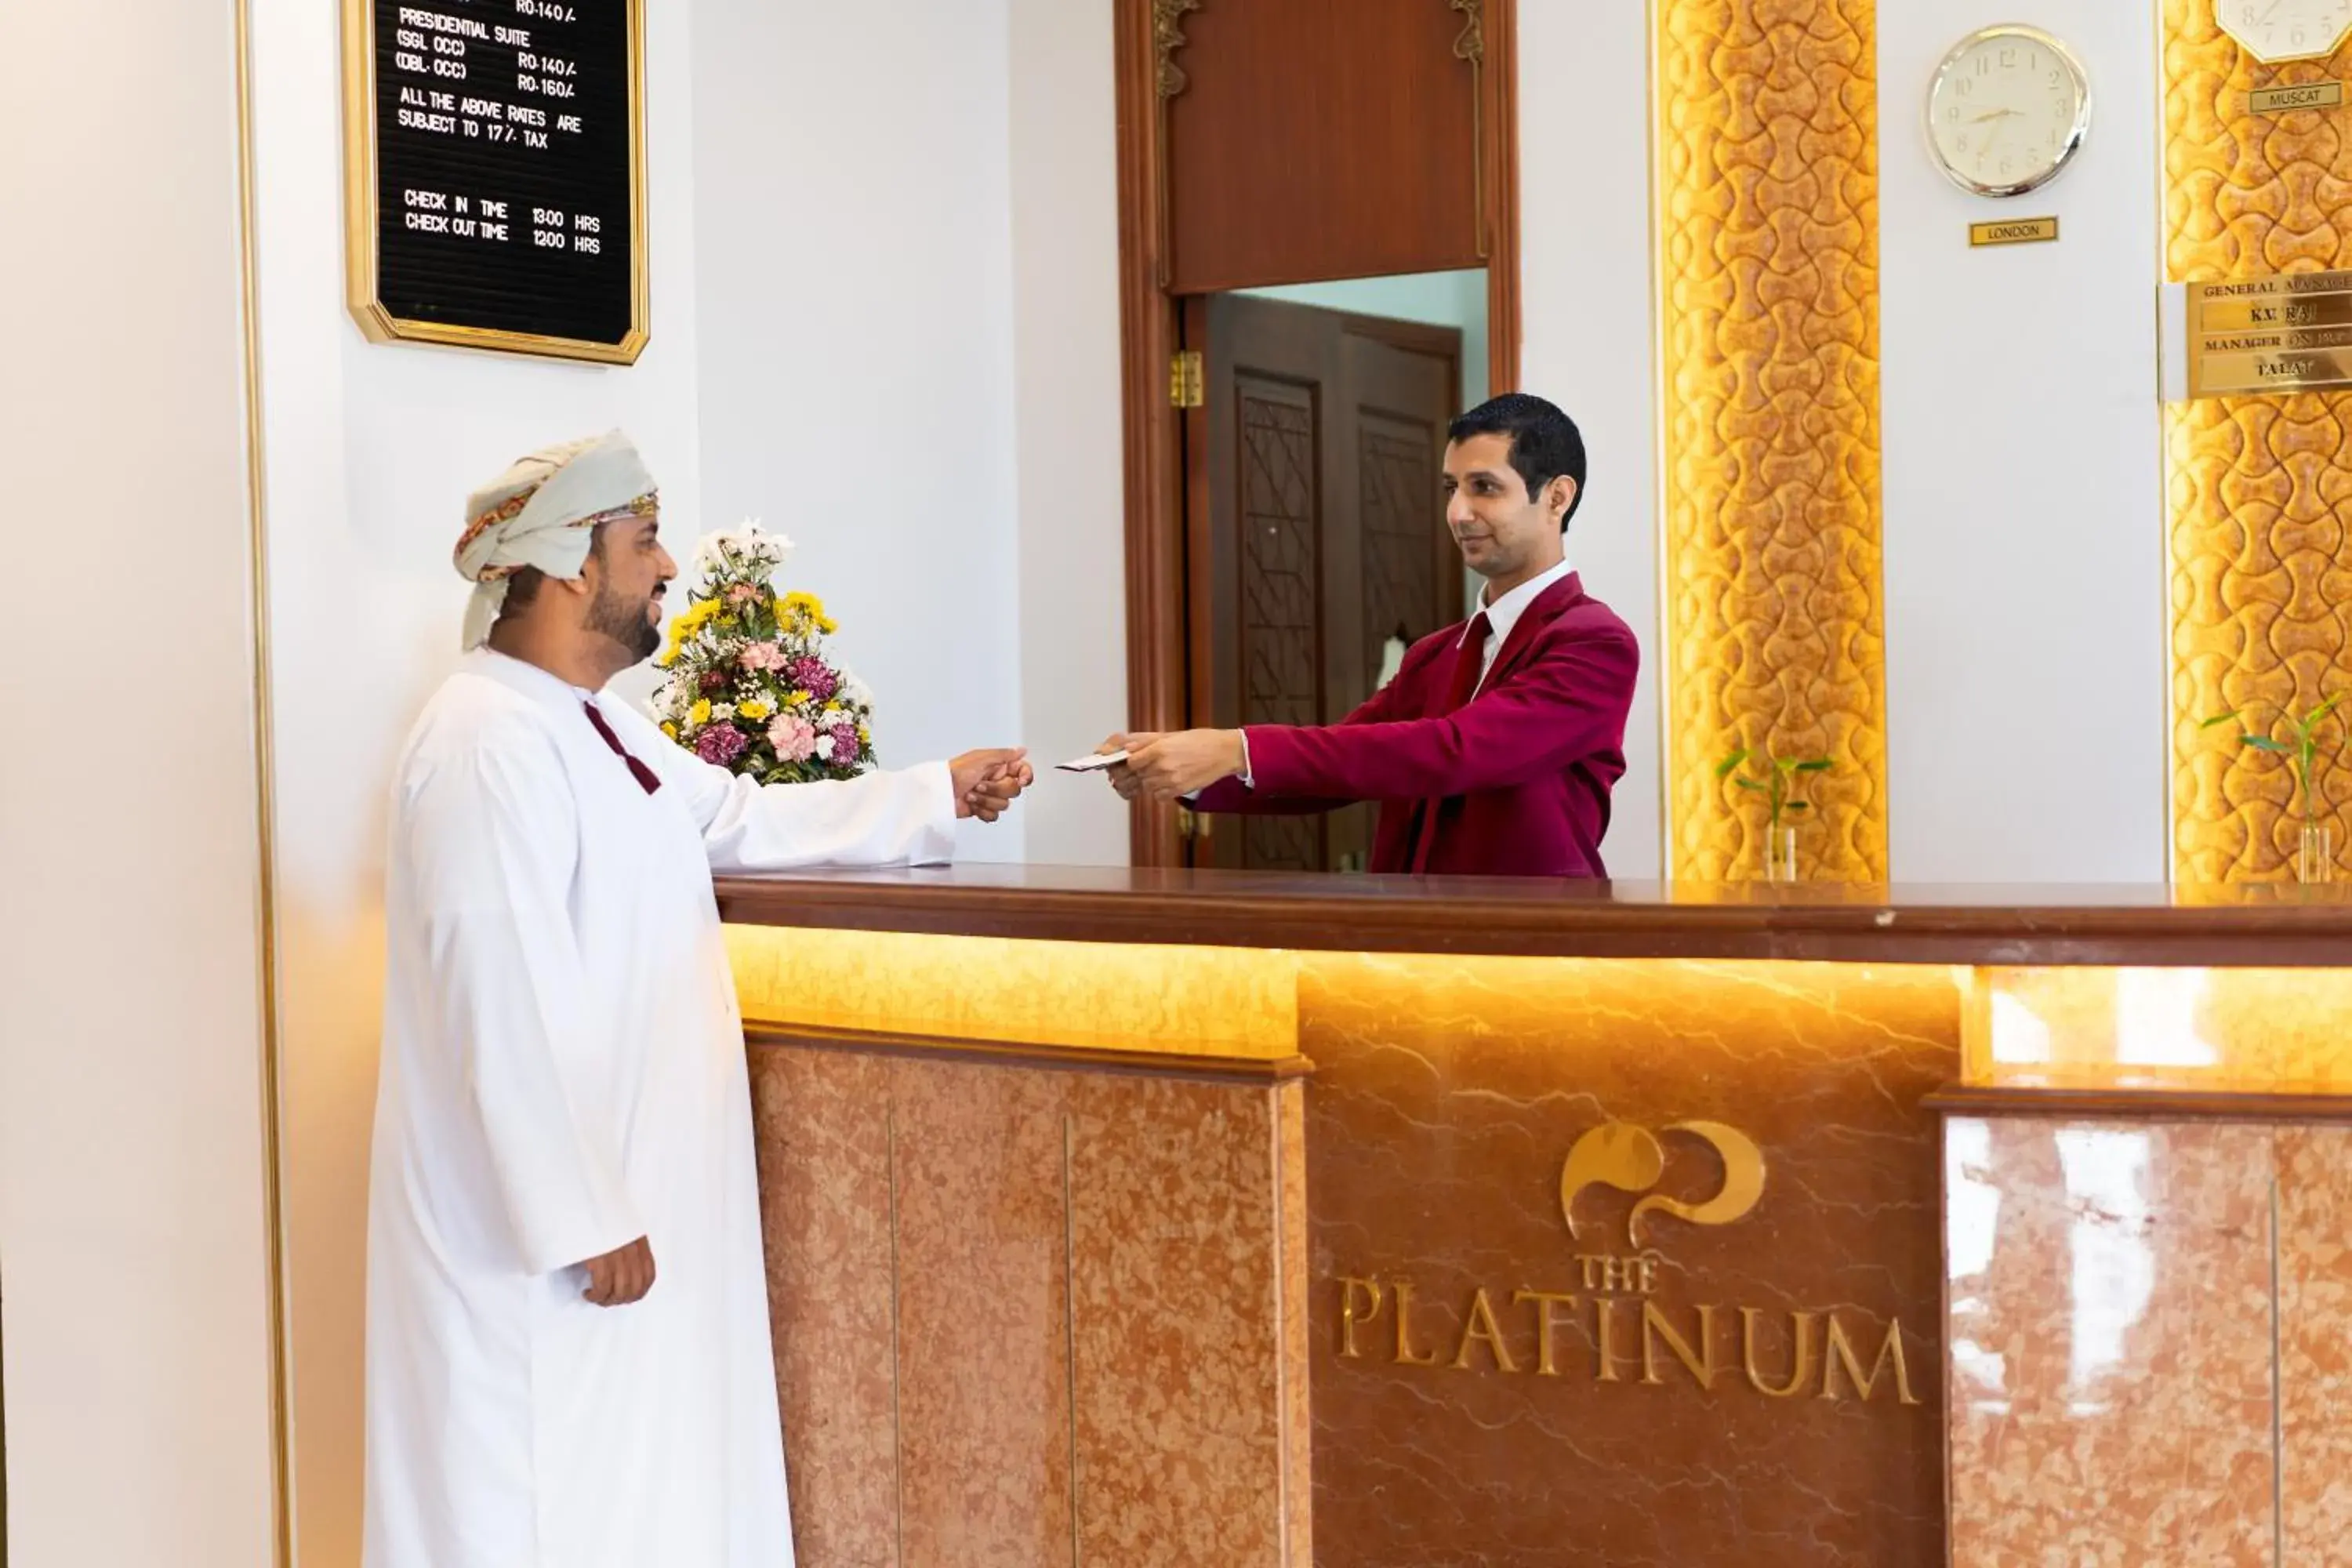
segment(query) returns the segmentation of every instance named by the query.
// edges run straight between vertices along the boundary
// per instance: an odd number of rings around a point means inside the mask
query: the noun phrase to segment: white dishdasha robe
[[[657,772],[662,787],[648,795],[582,711],[587,695],[539,668],[482,649],[433,697],[405,746],[394,785],[387,897],[388,974],[368,1224],[365,1568],[790,1568],[793,1552],[766,1289],[744,1043],[712,887],[712,871],[936,862],[951,857],[956,808],[945,763],[835,783],[761,787],[691,756],[619,700],[598,704],[624,747]],[[611,1310],[585,1303],[580,1262],[648,1237],[658,1279],[645,1300]]]

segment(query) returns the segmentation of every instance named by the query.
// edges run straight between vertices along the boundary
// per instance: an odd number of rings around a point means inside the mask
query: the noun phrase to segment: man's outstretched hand
[[[1125,750],[1128,760],[1108,770],[1112,786],[1124,799],[1150,798],[1165,800],[1181,798],[1244,771],[1246,760],[1241,731],[1229,730],[1195,730],[1182,731],[1117,735],[1106,740],[1097,755]]]
[[[582,1295],[588,1302],[602,1307],[625,1306],[640,1300],[648,1293],[656,1280],[656,1269],[648,1238],[642,1237],[609,1253],[584,1261],[581,1266],[588,1274],[588,1283]]]
[[[1025,748],[1000,748],[968,752],[951,759],[950,764],[959,818],[976,817],[984,822],[994,822],[1034,779],[1034,769],[1025,761]]]

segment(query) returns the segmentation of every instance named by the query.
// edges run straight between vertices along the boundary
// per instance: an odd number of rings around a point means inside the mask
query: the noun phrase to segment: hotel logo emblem
[[[1627,1239],[1637,1249],[1643,1247],[1644,1219],[1654,1213],[1702,1226],[1724,1226],[1745,1217],[1761,1199],[1767,1171],[1760,1149],[1747,1135],[1723,1122],[1689,1121],[1669,1124],[1663,1131],[1703,1142],[1718,1154],[1724,1169],[1724,1182],[1714,1195],[1696,1204],[1654,1193],[1668,1167],[1667,1146],[1659,1135],[1639,1125],[1610,1121],[1579,1136],[1563,1165],[1559,1186],[1560,1207],[1571,1238],[1582,1239],[1576,1211],[1579,1196],[1591,1187],[1603,1185],[1646,1195],[1634,1205],[1626,1221]]]

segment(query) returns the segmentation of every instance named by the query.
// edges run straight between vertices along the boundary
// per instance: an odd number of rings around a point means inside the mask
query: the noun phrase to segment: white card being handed
[[[1128,753],[1124,749],[1111,752],[1089,756],[1056,765],[1060,771],[1083,773],[1101,771],[1128,761]]]

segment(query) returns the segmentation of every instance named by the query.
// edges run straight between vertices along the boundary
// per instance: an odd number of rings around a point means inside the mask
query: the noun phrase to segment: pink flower
[[[838,678],[824,661],[812,656],[804,656],[793,662],[787,679],[793,687],[809,691],[814,699],[821,703],[834,696],[839,686]]]
[[[729,766],[740,756],[749,744],[748,737],[730,724],[722,723],[707,728],[696,740],[694,750],[704,761],[721,766]]]
[[[744,668],[754,670],[773,670],[781,668],[783,662],[783,653],[780,647],[771,643],[753,643],[742,648],[739,655],[739,661]]]
[[[722,668],[713,668],[704,671],[698,682],[699,689],[704,695],[715,695],[725,690],[730,683],[730,675]]]
[[[781,761],[798,763],[808,759],[816,750],[816,731],[806,719],[788,714],[778,718],[767,730],[767,739]]]
[[[739,607],[751,602],[758,597],[760,591],[756,586],[742,583],[737,583],[729,585],[725,591],[725,597],[728,603]]]
[[[844,765],[856,762],[859,748],[859,737],[855,724],[845,722],[835,725],[830,733],[834,742],[832,759],[835,763]]]

